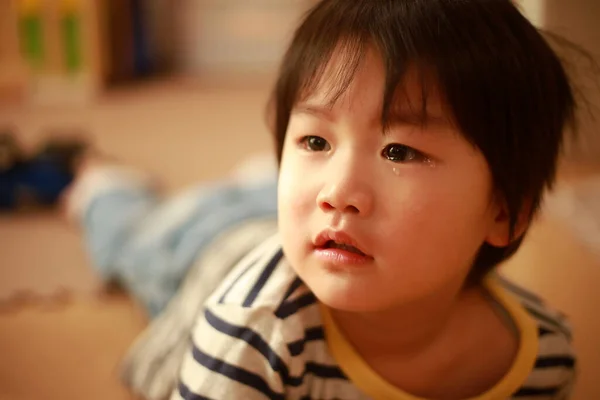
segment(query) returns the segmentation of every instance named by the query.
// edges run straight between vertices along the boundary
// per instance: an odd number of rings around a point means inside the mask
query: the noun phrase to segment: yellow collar
[[[478,396],[467,400],[493,400],[508,398],[522,386],[533,368],[537,356],[538,346],[538,337],[537,326],[535,322],[524,309],[521,304],[501,287],[493,277],[486,280],[485,285],[491,295],[506,311],[517,327],[519,334],[519,345],[517,355],[511,368],[500,382],[488,391]],[[345,338],[336,325],[328,308],[321,304],[321,310],[328,348],[340,367],[357,388],[373,399],[400,400],[425,400],[402,391],[385,380],[368,365]]]

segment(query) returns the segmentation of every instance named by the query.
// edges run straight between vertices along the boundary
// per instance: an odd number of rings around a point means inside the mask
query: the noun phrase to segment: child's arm
[[[556,397],[556,400],[570,400],[572,397],[573,392],[576,381],[576,373],[572,371],[571,375],[571,379],[565,384]]]
[[[261,399],[290,399],[295,397],[286,392],[286,387],[296,381],[301,381],[301,377],[292,377],[300,371],[298,357],[291,357],[285,338],[287,327],[269,311],[260,309],[249,311],[238,306],[218,305],[207,308],[204,315],[192,334],[191,348],[184,359],[180,373],[179,382],[172,395],[172,399],[191,398],[263,400]]]

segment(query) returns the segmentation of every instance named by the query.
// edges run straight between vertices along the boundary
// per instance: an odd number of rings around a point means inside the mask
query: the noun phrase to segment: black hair
[[[322,0],[310,10],[297,30],[282,63],[270,104],[270,116],[278,160],[280,160],[290,115],[295,104],[318,84],[334,52],[342,52],[345,63],[335,76],[339,82],[333,101],[347,88],[368,48],[374,48],[382,58],[386,76],[381,123],[385,126],[408,69],[413,67],[433,79],[458,129],[465,138],[483,153],[489,166],[496,191],[505,203],[509,214],[512,241],[508,247],[498,248],[483,244],[473,266],[470,279],[477,282],[498,264],[512,255],[519,247],[523,237],[513,237],[517,220],[526,208],[530,221],[539,207],[543,192],[554,182],[564,132],[568,127],[575,128],[575,101],[573,88],[561,61],[542,34],[527,20],[510,0]]]

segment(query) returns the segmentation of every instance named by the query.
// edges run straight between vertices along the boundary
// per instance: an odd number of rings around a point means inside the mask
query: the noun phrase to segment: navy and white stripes
[[[277,237],[273,237],[242,261],[207,302],[204,314],[193,332],[191,348],[183,363],[179,383],[173,394],[173,399],[220,399],[366,400],[370,398],[359,391],[347,377],[331,355],[325,339],[326,335],[319,306],[315,297],[289,267],[281,250]],[[533,399],[540,400],[561,399],[573,381],[576,361],[569,343],[570,330],[563,316],[551,310],[537,297],[510,283],[501,281],[502,288],[517,297],[528,312],[537,321],[539,346],[535,365],[523,385],[512,395],[513,399]]]

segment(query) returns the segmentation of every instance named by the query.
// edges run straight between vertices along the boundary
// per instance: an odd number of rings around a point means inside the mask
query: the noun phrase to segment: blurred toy
[[[25,157],[14,136],[9,131],[0,135],[0,210],[13,210],[27,206],[52,206],[56,204],[61,194],[74,178],[74,166],[78,156],[87,148],[86,143],[80,139],[55,137],[43,143],[41,147],[30,157]]]

